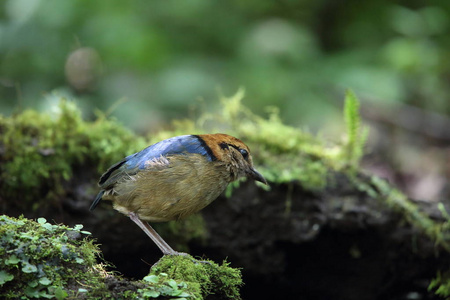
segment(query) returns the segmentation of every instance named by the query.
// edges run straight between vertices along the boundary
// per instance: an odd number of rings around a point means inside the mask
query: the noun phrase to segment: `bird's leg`
[[[182,254],[172,249],[163,239],[147,222],[143,222],[134,212],[130,212],[129,215],[130,219],[138,225],[153,241],[159,248],[163,253],[165,255],[178,255]]]
[[[153,241],[159,248],[163,253],[165,255],[175,255],[188,256],[188,253],[178,252],[172,249],[163,239],[147,222],[143,222],[134,212],[131,212],[127,215],[129,215],[130,219],[138,225]],[[210,262],[206,261],[199,261],[195,259],[191,258],[194,263],[205,263],[210,264]]]

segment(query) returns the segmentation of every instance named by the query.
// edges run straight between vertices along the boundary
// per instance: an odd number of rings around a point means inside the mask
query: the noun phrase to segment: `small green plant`
[[[368,127],[362,126],[361,118],[359,113],[359,109],[360,103],[356,96],[351,90],[347,90],[345,99],[344,112],[344,119],[346,124],[347,130],[347,141],[345,145],[342,150],[343,151],[342,156],[346,161],[351,171],[356,171],[360,160],[364,153],[364,147],[368,137],[369,132]]]
[[[434,291],[435,294],[445,298],[446,299],[450,299],[450,271],[444,272],[443,273],[439,271],[438,270],[436,278],[433,279],[429,285],[428,288],[429,291]]]
[[[2,259],[0,263],[0,299],[16,299],[49,298],[64,299],[77,294],[82,289],[93,291],[104,286],[102,279],[97,271],[102,267],[96,264],[96,256],[98,249],[89,241],[82,237],[91,233],[82,230],[83,225],[77,225],[73,228],[48,223],[44,218],[39,218],[36,222],[22,218],[17,219],[4,216],[0,216],[0,255]]]
[[[188,287],[187,283],[181,281],[177,281],[173,279],[168,279],[168,275],[165,273],[161,273],[158,275],[149,275],[143,278],[143,282],[147,283],[147,287],[138,289],[138,293],[145,299],[153,298],[157,298],[161,296],[166,297],[170,297],[173,299],[184,300],[187,298],[192,298],[193,295],[185,291]]]
[[[443,297],[446,299],[450,299],[450,270],[442,272],[438,270],[436,277],[431,282],[428,288],[429,291],[434,291],[435,294]],[[442,203],[438,203],[438,208],[442,215],[446,221],[441,225],[441,230],[437,231],[439,233],[438,237],[438,241],[441,245],[443,242],[450,243],[450,215],[447,211]],[[448,246],[447,249],[450,249]]]

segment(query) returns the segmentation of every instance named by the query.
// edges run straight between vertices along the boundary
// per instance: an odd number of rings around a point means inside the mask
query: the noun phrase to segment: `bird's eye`
[[[239,151],[245,160],[249,159],[248,158],[248,154],[249,155],[248,151],[244,149],[239,149]]]

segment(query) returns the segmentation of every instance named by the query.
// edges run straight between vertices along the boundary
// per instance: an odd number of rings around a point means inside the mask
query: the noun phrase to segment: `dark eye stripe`
[[[227,143],[223,142],[219,144],[220,148],[223,149],[228,149],[229,148]]]

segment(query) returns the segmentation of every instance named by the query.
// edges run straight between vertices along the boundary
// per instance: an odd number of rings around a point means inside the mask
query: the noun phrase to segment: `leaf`
[[[186,298],[186,297],[190,297],[191,295],[186,292],[183,292],[177,296],[179,297]]]
[[[14,278],[14,276],[13,275],[8,273],[8,272],[1,270],[0,273],[0,286],[9,281],[13,280]]]
[[[39,298],[39,292],[35,289],[31,287],[27,286],[29,287],[26,287],[24,291],[25,295],[29,296],[27,297],[35,298]]]
[[[47,221],[45,218],[41,217],[39,218],[37,219],[39,220],[37,220],[40,225],[41,223],[41,225],[46,223]]]
[[[43,285],[49,285],[52,281],[47,278],[47,277],[43,277],[39,279],[39,283]]]
[[[29,239],[32,240],[34,236],[29,232],[24,232],[20,234],[20,237],[25,239]]]
[[[60,287],[57,287],[54,292],[55,298],[58,300],[63,300],[68,297],[68,293]]]
[[[28,282],[28,286],[34,288],[38,286],[38,282],[37,280],[33,280]]]
[[[178,288],[178,285],[176,281],[174,279],[170,279],[167,283],[169,283],[167,284],[175,290],[179,289]]]
[[[47,231],[52,232],[54,231],[54,227],[53,225],[49,223],[44,223],[46,224],[42,224],[42,227],[46,229]]]
[[[23,272],[26,273],[32,273],[37,272],[37,267],[34,265],[30,264],[26,264],[22,269]]]
[[[78,231],[80,231],[83,227],[83,225],[79,224],[78,224],[74,226],[73,230]]]
[[[45,290],[41,290],[39,293],[39,297],[50,299],[54,297],[54,295],[50,294],[48,294]]]
[[[84,263],[84,259],[77,257],[75,260],[76,262],[80,264]]]
[[[448,221],[450,221],[450,216],[448,212],[447,212],[443,203],[441,202],[439,203],[438,204],[438,208],[444,218]]]
[[[16,265],[20,260],[16,255],[12,255],[7,259],[5,260],[5,264],[8,265]]]
[[[159,277],[156,275],[149,275],[147,276],[146,276],[142,279],[144,280],[151,283],[158,283],[159,281]]]
[[[156,298],[160,296],[160,292],[153,290],[146,290],[142,292],[142,296],[147,297],[149,297]]]

